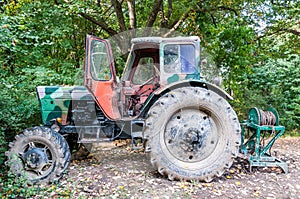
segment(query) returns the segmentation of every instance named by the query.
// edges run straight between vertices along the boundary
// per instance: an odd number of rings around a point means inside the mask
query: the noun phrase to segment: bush
[[[269,107],[275,107],[279,113],[280,119],[280,125],[285,126],[288,132],[299,132],[300,128],[300,86],[300,70],[299,66],[300,62],[300,55],[292,55],[289,57],[284,59],[270,60],[264,65],[259,67],[255,67],[252,69],[252,73],[240,76],[240,82],[238,85],[241,91],[237,97],[235,104],[241,113],[247,113],[250,107],[255,107],[266,110]]]

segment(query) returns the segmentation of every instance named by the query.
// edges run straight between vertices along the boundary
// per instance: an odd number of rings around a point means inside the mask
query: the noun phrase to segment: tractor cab
[[[139,115],[140,110],[145,102],[154,91],[160,87],[160,79],[159,54],[159,43],[151,41],[140,43],[141,42],[134,43],[134,40],[122,77],[121,82],[122,86],[121,93],[121,99],[123,110],[122,112],[124,117],[130,117]]]
[[[113,120],[126,119],[131,120],[139,115],[144,105],[155,92],[165,89],[169,84],[175,84],[180,81],[193,79],[200,80],[199,60],[200,42],[199,37],[177,37],[173,38],[147,37],[136,38],[132,39],[132,46],[121,78],[121,82],[117,82],[116,73],[110,45],[109,41],[100,39],[92,36],[88,36],[86,49],[87,53],[85,75],[85,85],[95,97],[95,101],[109,119]]]

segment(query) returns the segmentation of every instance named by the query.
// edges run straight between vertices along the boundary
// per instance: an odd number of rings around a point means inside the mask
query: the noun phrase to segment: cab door
[[[120,119],[120,115],[118,106],[118,102],[116,73],[110,44],[108,40],[100,39],[90,35],[87,35],[86,42],[86,49],[85,72],[85,79],[84,84],[89,91],[93,94],[95,100],[98,105],[109,119],[114,120]]]

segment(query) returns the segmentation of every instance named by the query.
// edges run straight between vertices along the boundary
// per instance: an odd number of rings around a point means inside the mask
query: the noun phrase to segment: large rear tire
[[[10,150],[5,154],[9,157],[7,163],[10,168],[10,171],[17,175],[17,176],[21,175],[28,179],[28,183],[34,184],[37,183],[47,183],[55,181],[61,178],[62,174],[67,168],[69,164],[70,160],[70,152],[68,144],[64,138],[59,134],[46,127],[32,127],[34,128],[25,129],[22,134],[17,135],[14,142],[10,143]]]
[[[241,133],[239,122],[236,113],[225,99],[213,92],[203,88],[192,87],[194,88],[185,87],[176,89],[162,96],[151,108],[147,117],[144,135],[147,141],[146,150],[150,155],[150,160],[153,166],[163,175],[167,175],[170,180],[178,179],[181,180],[192,180],[209,182],[217,176],[221,176],[228,167],[232,166],[233,158],[237,157]]]

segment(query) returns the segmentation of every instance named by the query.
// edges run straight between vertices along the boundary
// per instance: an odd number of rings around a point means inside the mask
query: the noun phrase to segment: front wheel
[[[32,127],[34,128],[25,129],[22,134],[17,135],[14,142],[10,143],[10,150],[5,154],[9,157],[7,163],[10,168],[10,171],[17,175],[21,175],[28,179],[28,182],[33,184],[36,183],[45,183],[52,182],[59,179],[68,166],[70,161],[70,152],[68,144],[64,138],[59,134],[46,127]]]
[[[237,155],[240,142],[240,126],[235,112],[226,100],[217,94],[204,88],[188,87],[176,89],[164,95],[151,107],[146,123],[144,134],[147,140],[146,151],[150,153],[150,160],[153,166],[163,175],[167,175],[170,180],[176,179],[183,180],[193,180],[210,182],[216,176],[221,176],[226,168],[228,168],[232,165],[233,159]]]

